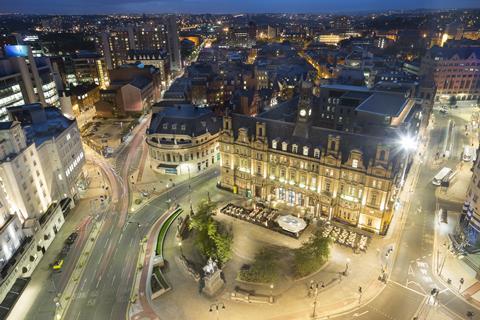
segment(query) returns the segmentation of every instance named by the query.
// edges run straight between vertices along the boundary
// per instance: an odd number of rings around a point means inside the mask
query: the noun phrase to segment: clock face
[[[300,116],[305,117],[307,113],[305,109],[301,109],[300,112]]]

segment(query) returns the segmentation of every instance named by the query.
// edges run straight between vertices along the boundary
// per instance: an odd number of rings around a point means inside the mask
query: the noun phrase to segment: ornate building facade
[[[405,155],[394,136],[370,136],[316,127],[311,124],[312,104],[308,95],[301,95],[298,103],[296,120],[291,122],[259,116],[255,118],[236,114],[223,118],[223,129],[220,136],[221,170],[220,186],[233,192],[272,203],[281,203],[301,209],[301,214],[311,217],[325,217],[380,234],[385,234],[392,219],[403,168],[406,163]]]
[[[202,108],[192,105],[171,105],[158,112],[153,114],[151,122],[147,133],[147,137],[146,141],[149,149],[150,163],[154,170],[162,173],[171,174],[188,174],[194,175],[218,163],[220,159],[218,139],[221,127],[221,118],[217,117],[209,108]]]

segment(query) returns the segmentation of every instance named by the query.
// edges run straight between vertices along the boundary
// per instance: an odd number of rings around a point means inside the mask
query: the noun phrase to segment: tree
[[[249,268],[243,269],[241,270],[239,275],[241,279],[245,281],[265,283],[272,283],[276,281],[278,277],[278,255],[277,253],[267,249],[262,249],[256,254],[254,262],[250,266]]]
[[[195,214],[191,218],[188,229],[196,231],[196,245],[200,252],[206,257],[210,257],[217,260],[222,266],[231,256],[231,245],[233,241],[233,237],[223,226],[213,219],[213,213],[217,207],[214,203],[206,201],[202,201],[198,207]]]
[[[456,96],[452,95],[451,97],[450,95],[449,101],[449,105],[452,106],[456,105],[457,101]]]
[[[326,261],[328,259],[330,252],[330,239],[322,236],[321,231],[318,231],[310,237],[309,240],[303,243],[301,247],[295,250],[294,255],[294,274],[298,277],[303,277],[318,270]]]

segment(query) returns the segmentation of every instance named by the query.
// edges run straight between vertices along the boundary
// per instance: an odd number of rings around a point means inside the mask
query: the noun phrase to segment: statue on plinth
[[[204,282],[204,286],[201,291],[208,296],[214,296],[223,287],[225,283],[221,275],[221,270],[218,266],[216,261],[215,261],[210,257],[207,262],[207,263],[203,268],[204,275],[203,278]]]

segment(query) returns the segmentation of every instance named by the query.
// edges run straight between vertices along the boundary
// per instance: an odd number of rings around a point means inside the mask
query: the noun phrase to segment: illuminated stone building
[[[298,103],[286,104],[282,107],[260,114],[256,117],[234,114],[223,118],[223,128],[220,138],[221,170],[220,187],[230,190],[235,193],[267,202],[272,205],[279,204],[290,206],[306,217],[325,217],[380,234],[385,234],[393,217],[400,181],[408,168],[407,163],[408,158],[400,145],[398,133],[405,128],[392,128],[389,123],[385,123],[385,129],[382,134],[362,134],[324,128],[315,125],[315,118],[322,107],[318,105],[311,93],[311,85],[304,83]],[[282,116],[290,113],[288,108],[293,109],[294,119]]]

